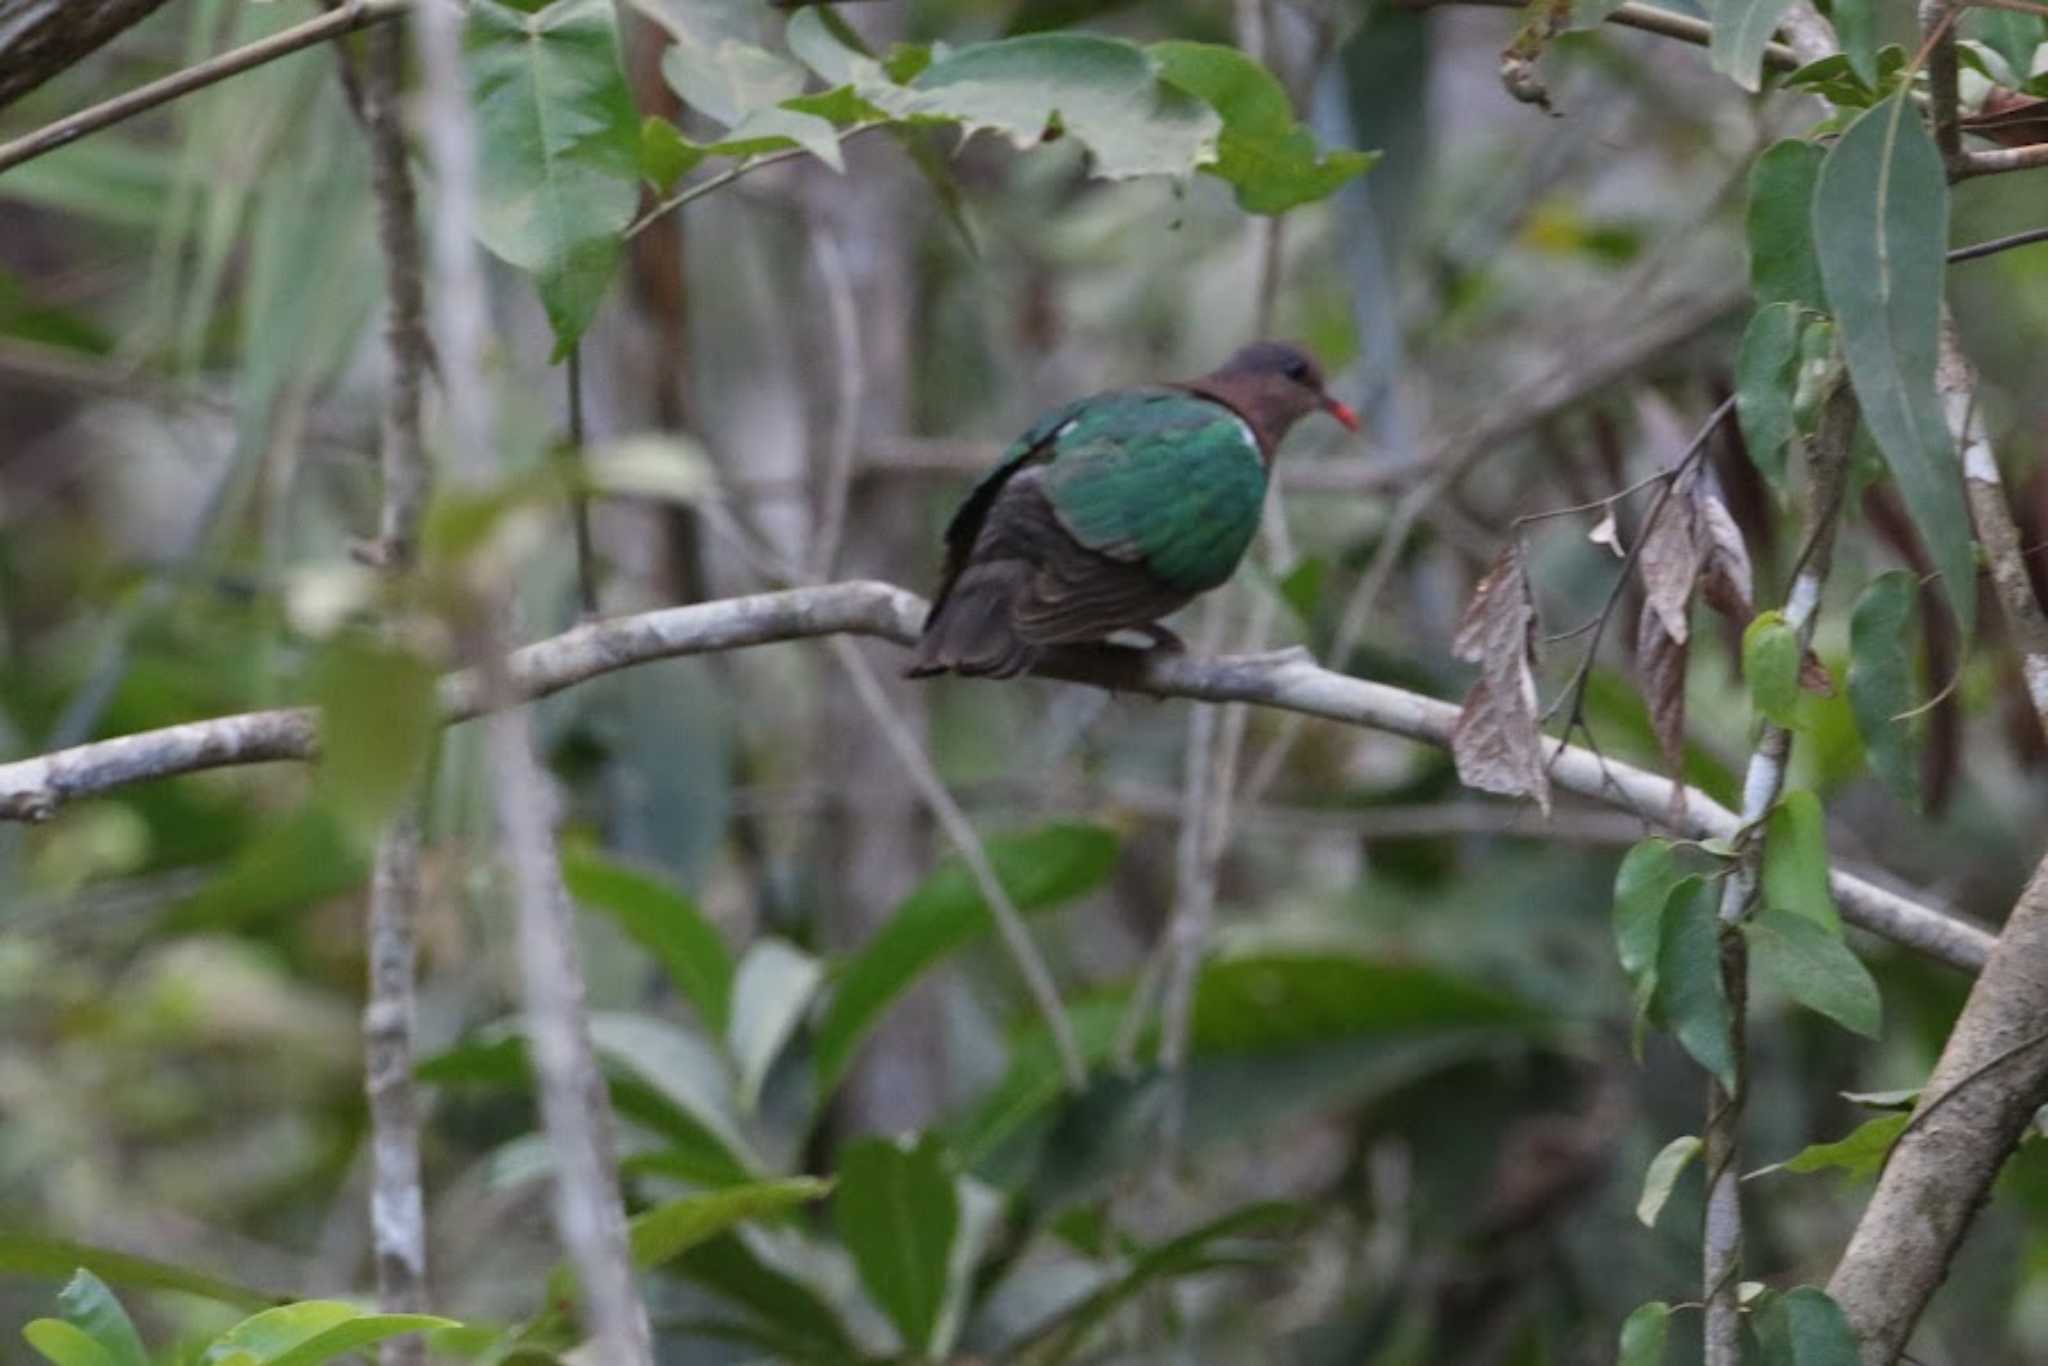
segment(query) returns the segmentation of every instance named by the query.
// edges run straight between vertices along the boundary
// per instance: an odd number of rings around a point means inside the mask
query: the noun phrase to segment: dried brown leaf
[[[1638,569],[1646,594],[1647,609],[1659,619],[1666,634],[1681,646],[1688,640],[1691,597],[1698,582],[1703,558],[1697,524],[1697,509],[1688,483],[1672,489],[1645,534],[1639,552]]]
[[[1467,694],[1451,736],[1452,753],[1461,781],[1475,789],[1513,796],[1533,796],[1547,814],[1549,807],[1549,781],[1543,762],[1533,663],[1535,616],[1525,565],[1518,543],[1504,549],[1478,585],[1454,636],[1452,649],[1458,658],[1480,666],[1480,676]]]
[[[1752,563],[1742,534],[1723,500],[1698,482],[1695,486],[1696,525],[1704,542],[1701,591],[1708,604],[1740,627],[1746,627],[1755,614]]]
[[[1688,644],[1671,636],[1659,613],[1646,603],[1639,622],[1636,664],[1640,687],[1667,771],[1674,777],[1682,777],[1685,734],[1685,687]]]

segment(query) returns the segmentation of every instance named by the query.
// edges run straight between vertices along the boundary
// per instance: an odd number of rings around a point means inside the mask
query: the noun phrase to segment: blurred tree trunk
[[[825,942],[837,951],[867,942],[929,866],[930,842],[915,791],[881,733],[845,678],[833,675],[824,690],[815,769],[834,791],[817,864],[831,878],[820,890]],[[818,183],[814,209],[843,249],[859,327],[864,371],[863,436],[901,433],[910,411],[912,323],[916,313],[911,257],[914,234],[894,147],[852,147],[847,177]],[[924,1124],[939,1111],[946,1091],[943,978],[926,974],[885,1018],[840,1095],[838,1132],[895,1131]],[[914,506],[899,483],[857,480],[850,494],[837,578],[871,577],[917,586],[929,576],[931,559]],[[901,651],[863,643],[896,711],[922,742],[927,729],[922,689],[901,678]],[[831,345],[824,307],[810,331],[829,358]]]

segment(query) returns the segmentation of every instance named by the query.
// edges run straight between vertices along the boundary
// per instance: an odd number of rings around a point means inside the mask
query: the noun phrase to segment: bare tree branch
[[[87,56],[157,9],[165,0],[0,0],[0,108],[5,106]]]
[[[1631,0],[1626,1],[1604,17],[1606,22],[1647,32],[1703,47],[1711,43],[1712,25],[1707,20]],[[1770,70],[1793,71],[1804,63],[1789,44],[1770,41],[1764,49],[1763,61]],[[1417,7],[1425,8],[1440,4],[1463,3],[1491,7],[1522,8],[1522,0],[1408,0]]]
[[[356,0],[295,26],[197,64],[0,145],[0,171],[4,171],[191,92],[324,41],[395,16],[408,8],[411,0]],[[0,88],[4,88],[6,64],[0,62]]]
[[[517,650],[505,662],[513,697],[530,700],[639,663],[838,633],[867,634],[910,647],[918,637],[928,604],[916,595],[879,581],[851,581],[673,608],[587,624]],[[1153,697],[1246,702],[1446,746],[1459,709],[1450,702],[1320,668],[1301,650],[1211,660],[1101,647],[1054,652],[1039,671],[1047,676]],[[0,819],[33,819],[53,813],[61,804],[146,780],[242,763],[313,759],[317,753],[317,720],[309,709],[278,709],[168,727],[0,765]],[[1988,956],[1993,936],[1964,920],[1838,870],[1831,885],[1846,921],[1964,971],[1978,971]],[[1552,782],[1560,789],[1622,808],[1659,813],[1675,809],[1671,779],[1550,740]],[[1695,839],[1732,837],[1741,826],[1737,815],[1693,788],[1678,791],[1674,829]],[[482,692],[475,674],[466,671],[443,679],[440,700],[445,721],[456,722],[480,715]]]

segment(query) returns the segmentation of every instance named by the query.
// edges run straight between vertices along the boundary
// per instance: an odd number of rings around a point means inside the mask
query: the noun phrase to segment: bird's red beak
[[[1355,433],[1360,429],[1360,419],[1353,409],[1336,398],[1326,396],[1323,401],[1323,409],[1348,429]]]

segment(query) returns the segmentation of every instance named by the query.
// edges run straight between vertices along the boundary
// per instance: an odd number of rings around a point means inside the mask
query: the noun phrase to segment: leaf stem
[[[806,155],[808,149],[793,147],[750,158],[689,186],[656,205],[627,227],[622,235],[622,241],[630,241],[662,217],[755,171]],[[840,145],[860,135],[889,125],[887,120],[873,120],[852,125],[839,135]]]

